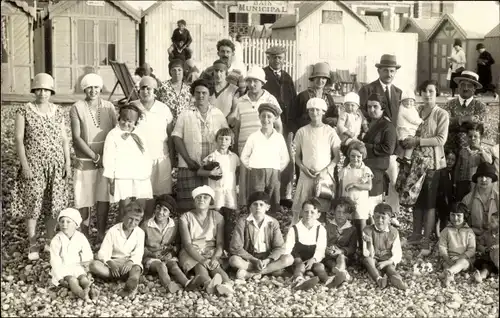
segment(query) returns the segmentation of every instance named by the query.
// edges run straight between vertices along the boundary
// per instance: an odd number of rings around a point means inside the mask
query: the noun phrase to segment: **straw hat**
[[[455,83],[459,84],[460,81],[467,81],[473,83],[476,87],[476,89],[480,89],[483,87],[479,82],[479,76],[475,72],[469,71],[463,71],[460,75],[454,78]]]

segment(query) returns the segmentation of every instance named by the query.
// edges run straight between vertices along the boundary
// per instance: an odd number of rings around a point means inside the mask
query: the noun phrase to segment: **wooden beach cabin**
[[[63,94],[81,93],[80,84],[81,78],[88,73],[95,72],[102,76],[104,83],[103,92],[110,92],[117,81],[109,61],[125,62],[129,69],[133,73],[138,63],[138,35],[140,19],[140,12],[123,1],[97,1],[69,0],[58,2],[47,7],[42,14],[42,22],[37,29],[36,41],[43,41],[35,45],[46,55],[39,61],[44,65],[36,67],[54,76],[57,93]]]
[[[36,19],[35,9],[29,6],[25,1],[15,0],[6,0],[1,2],[1,19],[2,45],[1,86],[2,94],[8,94],[12,93],[19,94],[25,94],[30,92],[31,81],[34,76],[34,46],[33,42],[34,36],[33,30]]]
[[[171,37],[174,30],[177,26],[177,21],[182,19],[187,22],[187,27],[193,39],[193,41],[190,47],[193,51],[193,58],[196,62],[202,68],[209,66],[217,59],[217,52],[216,45],[219,40],[229,37],[225,19],[208,1],[158,1],[146,10],[142,12],[142,21],[140,27],[140,64],[147,62],[153,68],[155,76],[162,80],[166,80],[170,78],[168,71],[168,53],[167,51],[171,44]]]

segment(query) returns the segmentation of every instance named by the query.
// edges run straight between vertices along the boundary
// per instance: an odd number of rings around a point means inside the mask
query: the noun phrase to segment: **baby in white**
[[[415,104],[416,99],[413,90],[407,90],[402,93],[401,102],[398,115],[397,124],[397,135],[399,142],[407,138],[415,136],[417,130],[420,125],[423,121],[420,117]],[[403,155],[399,159],[403,161],[410,162],[413,149],[405,149]]]

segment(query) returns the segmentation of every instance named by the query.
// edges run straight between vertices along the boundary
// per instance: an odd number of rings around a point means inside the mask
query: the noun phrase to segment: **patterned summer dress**
[[[190,93],[190,88],[189,84],[183,82],[179,94],[176,93],[175,89],[172,85],[171,79],[167,81],[163,82],[161,86],[157,89],[155,93],[157,99],[168,106],[172,112],[173,118],[173,123],[174,125],[178,117],[185,109],[189,108],[192,97]]]
[[[45,115],[39,112],[37,106],[32,103],[28,103],[17,111],[25,118],[24,144],[27,161],[34,177],[32,181],[28,181],[24,178],[20,168],[12,196],[12,215],[37,219],[42,214],[50,213],[55,219],[61,210],[68,206],[68,199],[67,184],[63,176],[65,165],[61,125],[64,121],[64,116],[59,106],[51,103],[49,112]]]

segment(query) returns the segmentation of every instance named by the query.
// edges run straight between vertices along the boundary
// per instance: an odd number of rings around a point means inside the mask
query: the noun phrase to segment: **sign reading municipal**
[[[294,14],[294,9],[293,4],[289,3],[289,1],[238,1],[237,6],[235,11],[241,13],[252,13],[275,14]]]

